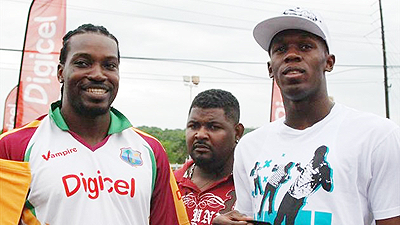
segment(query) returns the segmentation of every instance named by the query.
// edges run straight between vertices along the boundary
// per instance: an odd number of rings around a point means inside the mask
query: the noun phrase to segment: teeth
[[[295,70],[289,70],[284,72],[284,74],[300,74],[304,72],[299,70],[293,69]]]
[[[86,90],[90,93],[91,93],[99,95],[106,93],[106,90],[97,88],[90,88]]]

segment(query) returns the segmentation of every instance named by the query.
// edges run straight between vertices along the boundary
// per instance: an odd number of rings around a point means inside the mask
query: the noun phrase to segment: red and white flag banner
[[[273,80],[272,96],[271,103],[271,107],[270,120],[271,122],[276,120],[280,118],[285,116],[285,112],[283,102],[281,93],[279,88],[275,80]]]
[[[33,0],[29,13],[26,31],[17,93],[15,127],[19,127],[33,120],[39,116],[48,113],[49,107],[51,103],[59,98],[60,94],[60,85],[56,77],[59,54],[62,44],[62,37],[64,36],[66,28],[66,0]]]
[[[2,133],[6,132],[14,128],[15,118],[16,100],[17,90],[17,86],[15,86],[10,92],[7,97],[5,101],[4,110],[4,115]]]

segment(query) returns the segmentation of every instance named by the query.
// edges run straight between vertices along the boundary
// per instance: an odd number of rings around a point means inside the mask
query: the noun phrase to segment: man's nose
[[[197,131],[195,137],[198,139],[206,139],[208,137],[208,133],[207,129],[203,126],[201,126]]]
[[[290,62],[294,61],[297,62],[302,60],[300,59],[302,59],[300,54],[299,53],[299,49],[296,48],[298,47],[293,46],[289,46],[284,58],[285,62]]]
[[[98,81],[102,81],[106,79],[106,76],[102,67],[99,63],[95,63],[93,66],[91,72],[90,70],[89,79],[90,79]]]

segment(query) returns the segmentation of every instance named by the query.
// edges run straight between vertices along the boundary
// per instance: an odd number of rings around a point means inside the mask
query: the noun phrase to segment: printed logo
[[[143,161],[140,152],[136,150],[131,150],[133,149],[129,147],[127,148],[120,148],[121,152],[120,156],[122,160],[126,162],[132,166],[141,166],[143,165]]]
[[[307,199],[318,191],[320,195],[322,191],[333,192],[332,168],[326,158],[329,151],[328,146],[322,145],[314,151],[313,156],[306,165],[302,165],[301,162],[289,162],[276,164],[272,167],[274,163],[270,160],[265,161],[267,166],[266,167],[268,171],[264,171],[269,175],[263,179],[258,176],[254,178],[254,191],[252,190],[253,197],[259,203],[258,188],[260,191],[260,196],[262,199],[257,213],[254,214],[254,218],[273,224],[285,224],[332,225],[332,214],[329,212],[324,212],[303,210],[304,205],[312,203]],[[253,170],[258,170],[260,163],[256,162]],[[267,184],[263,189],[260,180]],[[275,201],[276,195],[280,195],[279,200]],[[281,188],[282,186],[287,186],[283,191]],[[251,172],[250,177],[255,173]]]
[[[52,158],[55,158],[69,155],[70,154],[78,152],[79,151],[75,148],[71,148],[73,149],[67,149],[67,150],[54,153],[51,153],[50,149],[47,154],[44,154],[42,155],[43,159],[47,161]]]
[[[101,193],[115,193],[119,195],[128,196],[132,198],[135,196],[135,181],[134,177],[129,180],[117,179],[113,179],[106,176],[102,176],[100,170],[97,171],[97,176],[89,177],[85,176],[82,172],[78,174],[69,174],[62,177],[62,180],[65,191],[66,196],[70,197],[74,195],[79,192],[85,192],[90,199],[97,199]]]
[[[185,195],[181,197],[185,205],[188,209],[188,215],[192,218],[191,223],[192,225],[205,224],[211,224],[211,221],[217,216],[224,210],[229,211],[233,209],[233,205],[236,199],[234,192],[234,190],[227,192],[223,199],[222,196],[218,196],[212,193],[207,193],[197,196],[192,192]]]
[[[315,21],[321,22],[321,21],[315,14],[308,10],[297,7],[298,8],[293,9],[289,9],[283,12],[285,13],[282,14],[287,15],[293,15],[307,18],[315,22],[317,22]]]

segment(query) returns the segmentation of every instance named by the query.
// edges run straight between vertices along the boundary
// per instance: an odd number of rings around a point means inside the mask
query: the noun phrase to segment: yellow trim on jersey
[[[30,184],[31,180],[31,175],[29,163],[2,159],[0,159],[0,209],[2,216],[0,216],[0,224],[18,224],[19,222]]]
[[[145,136],[149,137],[153,139],[162,145],[160,141],[158,139],[151,135],[143,131],[138,129],[139,128],[132,127],[132,129],[138,133],[139,133]],[[164,152],[165,150],[163,146]]]
[[[176,214],[178,219],[179,225],[189,225],[189,219],[186,210],[186,208],[182,200],[182,196],[177,184],[174,174],[170,166],[170,185],[173,196],[175,206]]]
[[[40,125],[41,121],[37,120],[35,120],[31,122],[24,126],[19,128],[13,129],[4,133],[0,135],[0,139],[4,138],[3,137],[15,132],[16,132],[23,129],[34,127],[38,127]]]
[[[41,224],[34,214],[33,214],[31,210],[27,208],[24,208],[23,212],[22,213],[22,222],[27,225],[41,225]]]

